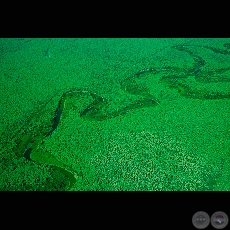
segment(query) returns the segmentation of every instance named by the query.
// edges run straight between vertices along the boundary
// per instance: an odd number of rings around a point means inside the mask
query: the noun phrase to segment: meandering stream
[[[81,119],[90,119],[98,121],[102,121],[107,119],[111,119],[117,116],[124,115],[137,108],[152,107],[156,106],[161,102],[156,100],[152,94],[148,90],[148,86],[144,86],[139,84],[138,80],[147,74],[153,77],[157,74],[162,74],[159,80],[159,84],[163,84],[170,88],[176,89],[181,96],[189,98],[194,98],[207,100],[212,99],[230,98],[230,93],[214,92],[209,93],[208,91],[203,93],[188,84],[186,80],[189,76],[193,76],[197,82],[204,84],[209,83],[226,82],[230,82],[230,76],[223,76],[224,73],[230,70],[230,67],[222,69],[216,69],[212,71],[204,71],[203,68],[206,64],[205,60],[194,51],[194,48],[199,49],[207,49],[217,54],[226,55],[230,55],[230,43],[224,43],[222,49],[209,46],[183,45],[172,46],[171,48],[181,52],[185,52],[193,58],[194,62],[192,67],[184,68],[172,67],[168,66],[162,67],[155,67],[143,69],[139,71],[134,75],[127,78],[120,82],[120,88],[126,93],[138,96],[141,98],[117,110],[110,110],[110,111],[103,109],[108,105],[108,101],[105,98],[87,90],[77,89],[72,89],[64,92],[60,99],[53,119],[53,123],[48,132],[39,134],[35,137],[19,137],[18,145],[21,145],[19,149],[24,149],[24,157],[28,160],[32,160],[41,163],[45,163],[54,167],[69,178],[69,184],[67,190],[70,190],[75,183],[78,177],[78,172],[59,161],[51,154],[47,153],[37,152],[38,145],[42,143],[45,138],[49,138],[57,128],[65,111],[69,109],[66,105],[69,100],[85,100],[86,107],[82,108],[79,108],[78,114]],[[41,159],[48,159],[47,162]]]

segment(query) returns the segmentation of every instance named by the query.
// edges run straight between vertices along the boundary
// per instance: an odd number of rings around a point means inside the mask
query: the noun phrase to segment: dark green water
[[[65,107],[65,105],[69,100],[73,100],[77,101],[83,98],[90,98],[91,103],[86,104],[85,108],[79,109],[78,114],[82,119],[89,119],[97,121],[102,121],[107,119],[111,119],[130,112],[135,109],[158,106],[161,102],[156,100],[152,94],[149,91],[147,86],[140,85],[138,81],[147,74],[151,74],[153,76],[159,73],[163,75],[160,79],[159,82],[170,88],[176,89],[181,97],[208,100],[217,99],[230,98],[230,93],[214,92],[205,92],[203,93],[191,87],[186,80],[189,76],[193,76],[197,82],[207,83],[230,82],[230,78],[222,75],[227,71],[229,71],[230,68],[218,69],[206,71],[202,69],[206,64],[205,60],[190,49],[193,47],[199,48],[199,46],[181,45],[173,46],[172,49],[189,54],[193,61],[193,66],[186,69],[184,68],[172,67],[166,66],[162,68],[153,67],[140,70],[134,75],[127,78],[120,83],[120,88],[126,93],[141,97],[138,100],[122,107],[117,110],[104,110],[108,103],[107,99],[93,92],[80,89],[72,89],[64,92],[59,101],[53,120],[52,126],[48,132],[39,134],[36,138],[43,140],[51,135],[57,128],[61,120],[63,113],[71,107]],[[216,48],[209,46],[203,46],[202,49],[206,49],[217,54],[230,55],[230,51],[227,50],[230,48],[230,43],[225,43],[222,48]],[[70,183],[68,190],[77,182],[73,172],[62,167],[55,165],[55,169],[66,175],[69,179]],[[30,155],[37,146],[33,146],[25,150],[24,155],[26,159],[31,160]],[[27,147],[31,139],[26,144]]]

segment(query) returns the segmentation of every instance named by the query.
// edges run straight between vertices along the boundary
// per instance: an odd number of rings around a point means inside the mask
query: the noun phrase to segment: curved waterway
[[[51,164],[46,162],[46,164],[47,164],[54,167],[54,169],[59,171],[65,175],[69,180],[69,184],[67,190],[70,190],[72,187],[76,182],[77,177],[77,173],[72,170],[70,170],[67,168],[65,168],[69,166],[64,167],[66,166],[61,167],[54,164]],[[31,161],[31,160],[36,162],[36,160],[31,159],[31,157],[30,156],[33,149],[31,148],[29,148],[25,151],[24,156],[26,159]]]
[[[120,88],[123,92],[134,95],[139,96],[139,99],[118,109],[105,110],[108,106],[108,102],[105,98],[87,90],[77,89],[72,89],[64,93],[63,94],[60,99],[53,118],[52,127],[44,134],[38,135],[37,140],[33,140],[33,138],[26,138],[24,137],[18,142],[24,150],[24,157],[28,160],[32,160],[41,163],[45,163],[53,166],[68,177],[69,183],[67,190],[70,190],[76,182],[78,175],[78,173],[66,165],[57,160],[50,153],[40,153],[36,153],[37,146],[46,138],[52,135],[57,128],[63,115],[74,103],[67,103],[70,101],[83,101],[84,107],[77,108],[79,117],[82,119],[91,119],[97,121],[101,121],[114,118],[117,116],[124,115],[137,108],[153,107],[158,105],[159,103],[149,91],[147,86],[140,85],[138,79],[147,74],[151,76],[158,74],[162,75],[159,80],[159,84],[163,84],[172,89],[176,89],[181,96],[190,98],[205,99],[203,100],[212,99],[230,98],[230,93],[225,93],[219,92],[211,93],[207,92],[203,93],[191,87],[185,80],[190,76],[194,76],[196,81],[204,84],[208,83],[225,82],[230,82],[230,77],[221,75],[230,69],[230,67],[226,68],[218,69],[211,71],[205,71],[202,69],[206,64],[205,60],[194,51],[194,47],[198,48],[207,49],[218,54],[226,55],[230,55],[230,43],[224,43],[222,49],[208,46],[182,45],[172,46],[171,48],[189,54],[193,59],[193,66],[188,68],[170,67],[171,66],[147,68],[139,71],[134,75],[127,78],[120,82]],[[50,160],[42,160],[43,157]]]

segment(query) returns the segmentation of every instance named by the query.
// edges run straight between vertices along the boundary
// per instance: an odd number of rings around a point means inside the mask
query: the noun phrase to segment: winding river
[[[20,151],[24,149],[23,154],[26,159],[45,164],[52,165],[57,170],[66,175],[69,180],[69,184],[66,190],[70,190],[75,183],[78,177],[78,172],[59,161],[51,154],[37,151],[38,145],[43,143],[44,139],[52,135],[57,128],[63,115],[70,107],[66,107],[67,102],[70,100],[86,100],[86,107],[78,109],[80,119],[92,119],[98,121],[109,119],[128,113],[134,109],[138,108],[151,107],[157,106],[160,102],[155,100],[153,95],[149,92],[148,87],[139,84],[138,80],[148,73],[148,76],[153,76],[157,74],[162,74],[159,80],[159,84],[163,84],[169,88],[176,89],[181,96],[189,98],[194,98],[207,100],[212,99],[230,98],[230,92],[226,93],[216,92],[201,92],[188,84],[185,80],[190,76],[194,76],[195,80],[196,81],[203,84],[209,83],[226,82],[230,82],[230,76],[223,76],[224,73],[230,70],[230,67],[222,69],[216,69],[212,71],[202,69],[206,64],[205,60],[194,51],[194,49],[206,49],[217,54],[226,55],[230,55],[230,43],[224,43],[222,49],[209,46],[187,45],[180,45],[172,46],[171,48],[181,52],[185,52],[193,58],[193,67],[183,68],[164,66],[166,67],[156,67],[143,69],[139,71],[134,75],[127,78],[120,82],[120,88],[126,93],[138,96],[140,99],[125,106],[116,111],[112,110],[105,113],[103,109],[109,103],[105,98],[87,90],[77,89],[72,89],[63,93],[60,99],[53,118],[52,127],[50,127],[48,131],[36,135],[30,135],[19,137],[19,141],[17,143],[20,147]]]

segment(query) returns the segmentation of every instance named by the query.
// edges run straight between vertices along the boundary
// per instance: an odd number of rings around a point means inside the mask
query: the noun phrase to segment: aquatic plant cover
[[[56,39],[7,39],[0,39],[1,69],[1,106],[3,115],[0,124],[1,129],[0,152],[1,156],[0,167],[0,191],[226,191],[230,190],[229,175],[230,157],[229,153],[230,139],[229,113],[230,83],[230,39],[151,38],[147,39],[128,38],[116,39],[110,38]]]

